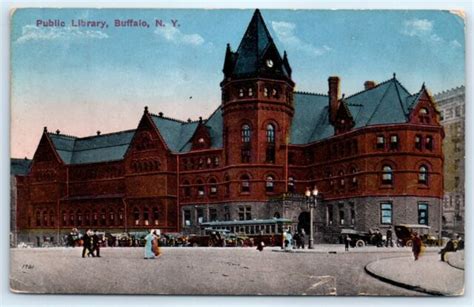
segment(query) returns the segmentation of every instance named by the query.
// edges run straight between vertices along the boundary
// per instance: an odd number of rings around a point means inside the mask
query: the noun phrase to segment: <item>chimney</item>
[[[99,130],[96,132],[98,137],[99,136],[101,135],[101,131]]]
[[[329,98],[329,118],[331,125],[335,122],[337,111],[339,107],[339,77],[335,76],[331,76],[328,80],[329,90],[328,94]]]
[[[60,130],[58,128],[56,131],[57,136],[58,135],[60,134]]]
[[[163,117],[164,113],[163,112],[159,112],[159,117]]]
[[[364,84],[364,89],[367,90],[374,88],[376,84],[374,81],[366,81]]]

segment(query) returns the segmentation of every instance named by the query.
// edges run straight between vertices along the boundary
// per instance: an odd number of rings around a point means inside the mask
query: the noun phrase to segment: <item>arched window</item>
[[[275,142],[275,128],[273,124],[268,124],[266,128],[266,133],[267,143],[271,143],[274,144]]]
[[[392,167],[388,165],[384,165],[382,171],[383,169],[382,179],[382,183],[385,184],[392,184],[393,182],[393,172]]]
[[[54,211],[52,210],[49,211],[49,216],[50,226],[55,226],[55,218]]]
[[[278,219],[282,217],[281,216],[279,212],[275,212],[274,214],[274,218]]]
[[[111,209],[109,212],[109,221],[110,225],[114,225],[115,223],[115,211]]]
[[[185,197],[190,197],[191,195],[191,188],[189,183],[190,182],[186,180],[184,181],[183,182],[183,192]]]
[[[124,216],[124,212],[122,208],[121,210],[120,208],[118,216],[120,224],[121,226],[123,221]]]
[[[241,192],[244,193],[249,193],[250,191],[250,179],[248,175],[246,174],[244,175],[242,175],[240,179],[241,181]]]
[[[143,213],[143,215],[144,225],[148,226],[149,224],[149,220],[150,216],[149,215],[149,210],[148,208],[144,208]]]
[[[62,224],[63,226],[67,226],[67,220],[68,222],[67,217],[67,213],[64,211],[62,211]]]
[[[157,207],[154,207],[153,210],[153,223],[154,225],[158,225],[159,223],[159,212]]]
[[[266,177],[266,183],[265,188],[266,186],[266,191],[267,193],[271,193],[274,192],[274,180],[273,176],[270,175]]]
[[[82,226],[82,212],[83,211],[79,210],[77,212],[77,224],[78,226]]]
[[[426,108],[420,108],[419,113],[421,115],[427,115],[428,113],[428,109]]]
[[[357,175],[356,177],[357,170],[354,166],[352,169],[351,167],[351,172],[352,176],[351,183],[352,187],[356,187],[358,184]]]
[[[249,125],[247,124],[243,124],[241,128],[241,135],[242,143],[250,143],[251,139],[251,129]]]
[[[225,184],[225,195],[227,195],[227,197],[230,193],[230,177],[227,175],[226,174],[224,178]]]
[[[97,211],[94,211],[93,213],[92,224],[93,226],[97,226],[98,222],[98,215]]]
[[[419,169],[418,180],[419,183],[426,184],[428,183],[428,169],[425,165],[421,165]]]
[[[139,208],[134,208],[133,213],[134,223],[135,225],[139,225],[140,221],[140,213],[138,209]]]
[[[90,224],[90,211],[86,210],[84,213],[84,221],[85,225],[89,226]]]
[[[37,209],[35,216],[36,214],[36,226],[41,226],[41,212],[38,210]]]
[[[210,184],[210,195],[216,195],[218,191],[217,188],[218,190],[216,179],[212,178],[211,178],[209,182]]]
[[[75,215],[73,211],[71,211],[73,210],[69,211],[69,221],[71,222],[69,222],[71,226],[75,226]]]
[[[293,193],[295,192],[295,186],[294,177],[289,177],[288,180],[288,192]]]
[[[340,187],[344,187],[345,186],[345,182],[344,175],[343,171],[340,171],[339,174],[339,181]]]
[[[46,210],[44,210],[42,214],[43,222],[43,226],[48,226],[48,214]]]
[[[101,226],[105,226],[106,224],[106,210],[104,209],[101,210],[100,220],[100,224]]]
[[[244,90],[245,89],[241,88],[239,90],[239,97],[244,97]]]
[[[202,180],[199,179],[197,182],[197,195],[200,196],[204,196],[205,194],[205,188]]]

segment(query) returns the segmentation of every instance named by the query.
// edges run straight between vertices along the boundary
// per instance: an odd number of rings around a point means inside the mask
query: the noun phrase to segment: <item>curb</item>
[[[407,289],[435,296],[452,296],[438,291],[430,290],[417,286],[415,286],[390,279],[376,274],[369,270],[368,267],[372,262],[371,262],[364,267],[365,272],[371,276],[384,282],[400,287]]]
[[[455,265],[456,264],[452,264],[449,260],[449,256],[446,262],[447,264],[456,269],[460,270],[465,271],[464,267],[460,267]],[[450,252],[448,255],[448,257],[450,253],[451,255],[455,253]]]

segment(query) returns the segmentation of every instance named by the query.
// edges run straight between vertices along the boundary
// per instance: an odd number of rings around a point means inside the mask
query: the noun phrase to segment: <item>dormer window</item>
[[[253,96],[253,89],[250,87],[248,90],[248,96],[251,97]]]
[[[428,109],[426,108],[421,108],[419,111],[419,115],[427,115],[428,113]]]
[[[244,97],[244,90],[245,89],[241,88],[239,90],[239,97]]]
[[[203,144],[205,142],[204,138],[199,138],[198,141],[198,143]]]
[[[266,62],[267,67],[272,68],[273,66],[273,61],[271,59],[267,59]]]

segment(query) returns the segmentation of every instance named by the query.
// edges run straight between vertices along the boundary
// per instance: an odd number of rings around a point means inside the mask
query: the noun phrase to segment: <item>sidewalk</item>
[[[458,269],[445,262],[440,261],[440,255],[425,254],[420,257],[418,261],[414,261],[413,257],[399,257],[383,259],[369,263],[365,268],[366,272],[375,277],[385,282],[409,289],[434,295],[449,296],[455,296],[464,294],[464,270]],[[460,256],[456,255],[453,258],[453,253],[449,253],[448,257],[459,260]],[[456,263],[460,266],[460,260]]]
[[[452,253],[448,253],[447,256],[447,261],[449,265],[458,269],[464,270],[464,250],[463,250]]]
[[[349,251],[345,251],[345,247],[344,244],[315,244],[313,249],[308,249],[307,247],[304,249],[291,249],[290,251],[282,250],[281,247],[266,247],[274,252],[279,252],[302,253],[334,253],[338,254],[343,253],[371,253],[375,252],[388,253],[411,253],[411,247],[384,247],[368,246],[357,248],[350,248]],[[438,252],[440,248],[438,247],[426,247],[425,252],[428,253]]]

